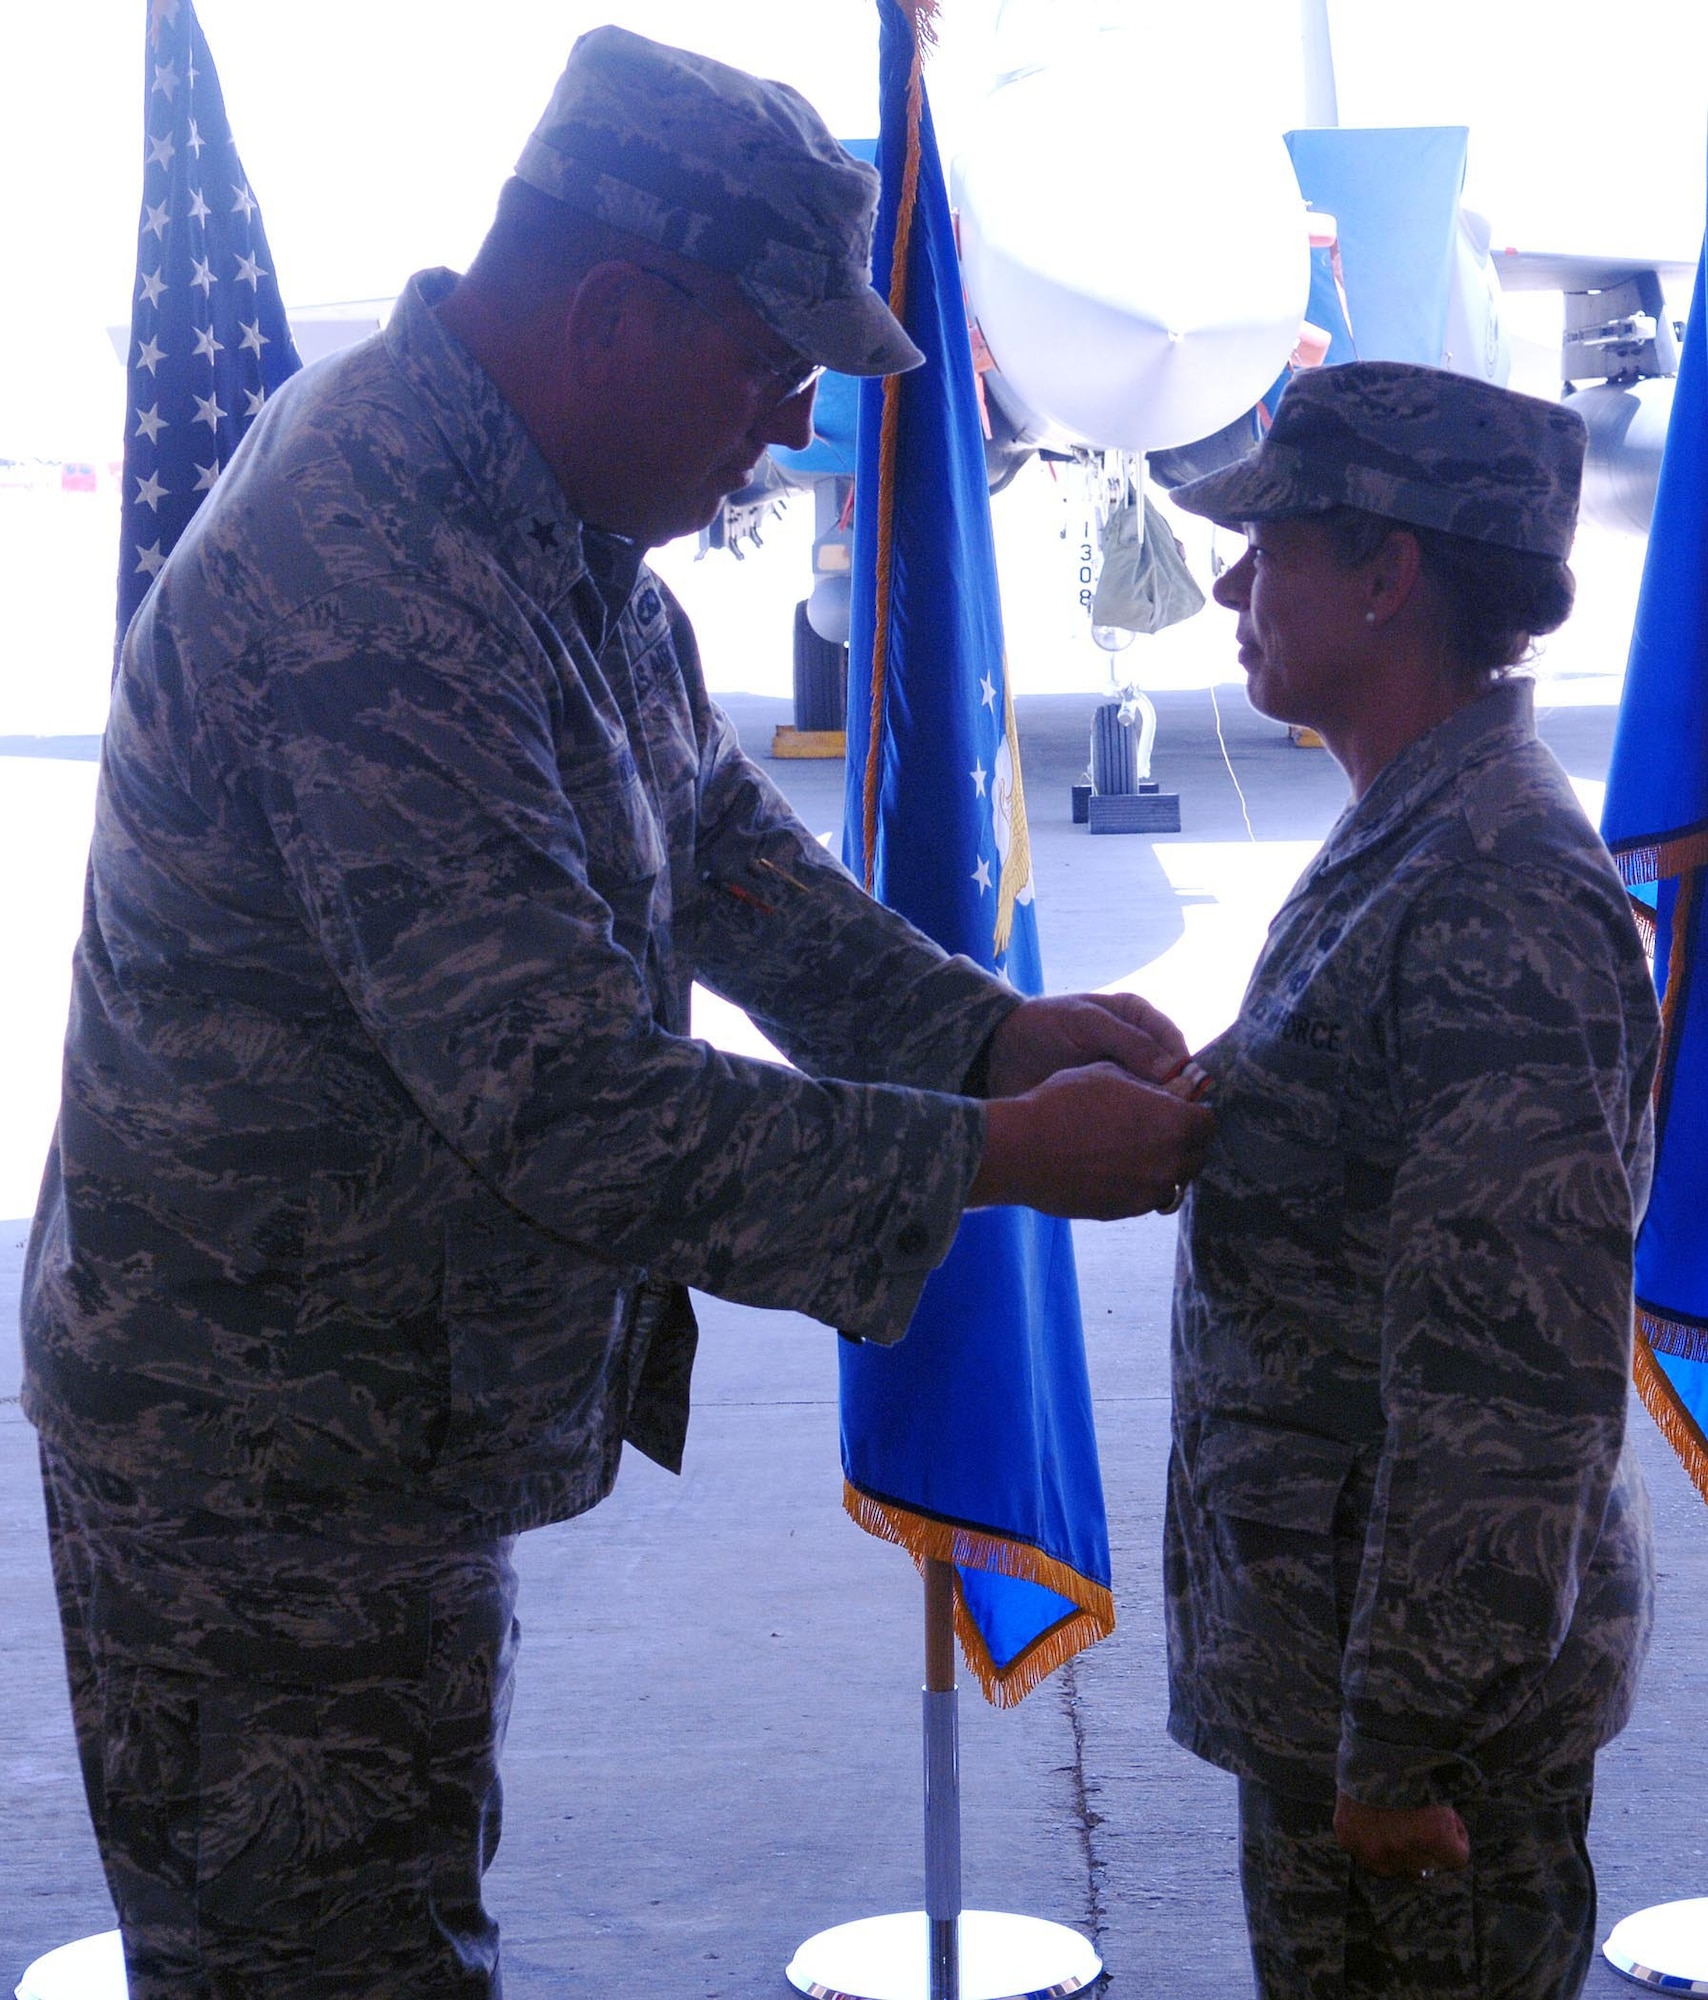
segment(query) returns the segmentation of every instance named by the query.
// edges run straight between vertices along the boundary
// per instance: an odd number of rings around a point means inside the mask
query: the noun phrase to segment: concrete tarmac
[[[676,1480],[631,1454],[613,1499],[586,1517],[521,1539],[523,1649],[508,1750],[506,1834],[489,1882],[512,2000],[639,1991],[656,2000],[785,2000],[783,1968],[798,1942],[818,1928],[920,1903],[921,1590],[907,1558],[857,1531],[841,1512],[833,1337],[810,1321],[700,1300],[704,1334],[687,1466]],[[966,1897],[970,1906],[1024,1911],[1082,1927],[1105,1955],[1111,1995],[1218,2000],[1252,1990],[1239,1906],[1232,1781],[1177,1749],[1165,1736],[1159,1562],[1167,1419],[1166,1325],[1175,1225],[1155,1217],[1075,1232],[1113,1546],[1120,1629],[1008,1714],[990,1711],[970,1686],[962,1698]],[[1070,824],[1068,788],[1084,764],[1090,697],[1038,695],[1018,704],[1045,961],[1054,990],[1133,982],[1198,932],[1282,844],[1320,840],[1345,798],[1338,770],[1222,691],[1222,723],[1258,844],[1251,850],[1204,691],[1159,697],[1158,776],[1183,799],[1181,836],[1094,838]],[[113,1922],[84,1814],[63,1686],[29,1429],[18,1408],[15,1304],[25,1222],[0,1225],[0,1992],[37,1954]],[[1606,1928],[1636,1906],[1708,1891],[1708,1515],[1645,1414],[1632,1406],[1658,1517],[1662,1578],[1659,1630],[1636,1720],[1603,1758],[1592,1833]],[[1542,730],[1576,778],[1604,776],[1613,710],[1545,709]],[[770,766],[816,832],[841,825],[840,765]],[[751,749],[763,753],[784,703],[726,696]],[[1598,1959],[1586,1991],[1600,1999],[1629,1989]],[[1204,1013],[1231,1008],[1224,962]],[[1204,887],[1179,888],[1189,851]]]

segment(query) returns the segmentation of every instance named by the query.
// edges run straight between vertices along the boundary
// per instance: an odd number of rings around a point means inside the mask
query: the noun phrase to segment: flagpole
[[[925,1682],[922,1694],[925,1907],[844,1922],[804,1940],[785,1972],[807,2000],[1062,2000],[1091,1986],[1103,1971],[1094,1944],[1069,1927],[1022,1915],[963,1907],[956,1692],[957,1638],[993,1704],[1008,1706],[1112,1625],[1106,1534],[1067,1225],[994,1210],[969,1222],[913,1320],[897,1377],[851,1346],[841,1357],[845,1500],[859,1525],[905,1546],[921,1565],[925,1602]],[[944,944],[1003,971],[1019,990],[1040,992],[1018,748],[1007,691],[983,441],[950,213],[920,68],[938,0],[880,0],[881,195],[873,261],[894,313],[925,357],[915,374],[864,384],[858,433],[846,858],[856,877]],[[984,1443],[973,1466],[955,1420],[964,1393],[1009,1370],[1046,1388],[1011,1449]],[[1014,1509],[981,1475],[1014,1460],[1045,1507]],[[961,1580],[977,1568],[984,1612],[1001,1593],[998,1657]],[[928,1480],[908,1450],[892,1456],[900,1432],[928,1440]],[[900,741],[886,726],[897,707],[915,719]],[[922,820],[911,809],[926,798],[957,803]],[[893,1421],[901,1406],[916,1412],[909,1427]]]
[[[961,1835],[954,1621],[954,1567],[950,1562],[928,1559],[924,1564],[926,1678],[923,1693],[925,1899],[929,1928],[929,2000],[960,2000]]]
[[[961,1842],[955,1628],[956,1568],[952,1561],[925,1558],[921,1564],[924,1588],[925,1676],[922,1693],[923,1725],[925,1909],[844,1922],[804,1940],[786,1970],[786,1978],[807,2000],[1064,2000],[1091,1987],[1102,1974],[1101,1958],[1087,1938],[1065,1926],[1031,1916],[962,1908]]]

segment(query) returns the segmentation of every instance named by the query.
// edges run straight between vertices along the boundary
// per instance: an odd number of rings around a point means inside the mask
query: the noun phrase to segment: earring
[[[1371,610],[1366,612],[1365,617],[1365,621],[1367,625],[1373,626],[1377,623],[1375,611]]]

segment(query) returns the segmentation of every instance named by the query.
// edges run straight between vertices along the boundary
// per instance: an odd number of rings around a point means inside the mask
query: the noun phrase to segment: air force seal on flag
[[[994,952],[999,956],[1006,952],[1011,937],[1016,906],[1029,906],[1033,899],[1032,864],[1014,706],[1005,663],[1004,678],[1004,734],[995,756],[990,793],[994,835],[1000,862],[997,909],[993,941]]]

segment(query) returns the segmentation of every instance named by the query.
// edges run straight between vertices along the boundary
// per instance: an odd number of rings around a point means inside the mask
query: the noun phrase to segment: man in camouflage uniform
[[[1173,1342],[1174,1438],[1165,1533],[1172,1734],[1239,1779],[1244,1885],[1259,1987],[1266,2000],[1420,1995],[1565,2000],[1581,1986],[1594,1940],[1594,1885],[1585,1843],[1595,1751],[1626,1722],[1650,1627],[1648,1504],[1625,1433],[1632,1318],[1632,1238],[1647,1194],[1658,1017],[1622,885],[1554,760],[1535,738],[1527,683],[1448,684],[1435,716],[1407,709],[1431,658],[1386,637],[1401,627],[1436,641],[1418,595],[1416,534],[1370,536],[1377,555],[1305,597],[1297,577],[1328,510],[1345,508],[1560,564],[1570,547],[1583,446],[1581,425],[1560,408],[1432,370],[1358,363],[1296,378],[1256,456],[1174,496],[1253,540],[1217,593],[1240,614],[1241,659],[1263,712],[1324,727],[1358,794],[1276,917],[1234,1027],[1199,1058],[1214,1077],[1218,1132],[1182,1214]]]
[[[1000,1200],[1106,1215],[1153,1206],[1196,1166],[1210,1118],[1144,1082],[1185,1056],[1176,1034],[1140,1004],[1020,999],[865,898],[751,763],[705,691],[688,623],[642,559],[646,547],[704,523],[772,441],[806,442],[816,366],[879,374],[919,358],[868,283],[875,184],[792,91],[608,28],[579,43],[470,275],[420,274],[377,340],[294,379],[272,402],[162,572],[127,636],[105,748],[57,1134],[28,1250],[25,1407],[38,1428],[79,1744],[134,1997],[496,1994],[498,1941],[479,1888],[498,1833],[498,1766],[514,1644],[511,1536],[595,1504],[612,1486],[624,1437],[673,1468],[682,1450],[694,1332],[685,1286],[812,1315],[861,1338],[897,1340],[967,1205]],[[732,1058],[687,1037],[694,975],[753,1011],[798,1069]]]

